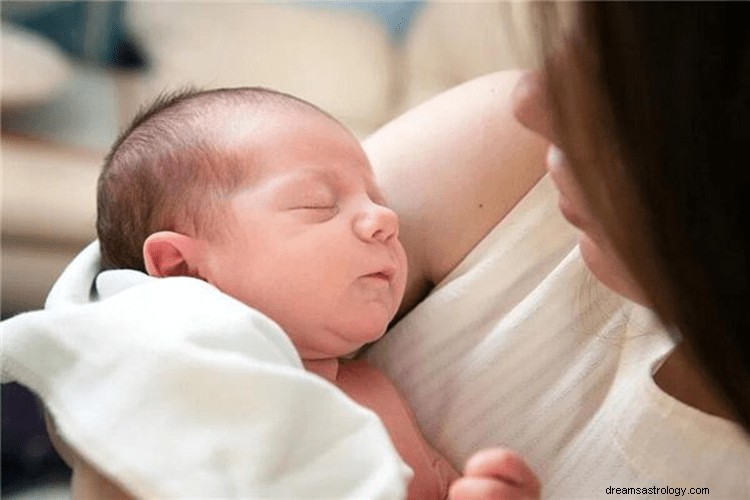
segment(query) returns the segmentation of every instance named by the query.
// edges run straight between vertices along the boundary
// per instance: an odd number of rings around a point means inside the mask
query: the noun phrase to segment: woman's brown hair
[[[547,8],[538,13],[547,41],[545,76],[558,139],[594,213],[604,226],[609,238],[665,325],[675,330],[715,384],[746,429],[750,429],[750,195],[750,57],[750,3],[682,3],[596,2],[575,4],[570,30],[562,30],[559,16]]]

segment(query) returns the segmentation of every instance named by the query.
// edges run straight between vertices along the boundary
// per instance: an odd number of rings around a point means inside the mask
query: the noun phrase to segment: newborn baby
[[[414,471],[408,497],[415,499],[444,498],[458,473],[423,438],[410,409],[387,377],[363,361],[340,359],[381,336],[398,309],[406,283],[406,256],[398,237],[398,216],[385,205],[366,157],[357,140],[334,119],[311,104],[288,95],[260,88],[238,88],[184,93],[160,100],[134,122],[112,148],[99,180],[97,228],[104,268],[138,269],[156,277],[189,276],[203,280],[275,320],[290,337],[306,368],[335,384],[355,401],[371,409],[382,419],[398,452]]]

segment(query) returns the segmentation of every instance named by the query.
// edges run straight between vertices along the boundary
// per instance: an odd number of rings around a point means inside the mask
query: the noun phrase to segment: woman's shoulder
[[[523,128],[512,116],[511,95],[520,72],[512,71],[492,74],[472,80],[439,95],[399,117],[379,130],[363,143],[384,193],[401,220],[401,237],[409,257],[410,274],[401,315],[410,309],[454,268],[524,196],[544,174],[543,160],[546,143]]]

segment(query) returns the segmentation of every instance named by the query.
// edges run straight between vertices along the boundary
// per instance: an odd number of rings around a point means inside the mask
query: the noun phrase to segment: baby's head
[[[283,327],[305,359],[341,356],[380,336],[396,312],[405,288],[406,258],[398,237],[398,218],[386,205],[375,183],[369,163],[358,141],[343,126],[313,105],[278,92],[253,87],[187,93],[160,100],[133,123],[112,148],[99,180],[97,228],[104,267],[139,269],[155,276],[191,276],[206,280],[228,294],[268,315]]]

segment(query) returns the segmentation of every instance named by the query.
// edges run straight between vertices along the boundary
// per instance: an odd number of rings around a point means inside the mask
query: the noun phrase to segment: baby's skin
[[[406,255],[398,237],[398,216],[388,208],[376,184],[367,158],[356,138],[334,120],[313,111],[285,112],[259,111],[269,116],[248,118],[247,112],[241,108],[207,122],[220,139],[220,147],[228,148],[239,158],[247,157],[249,182],[225,198],[221,230],[207,237],[162,231],[150,235],[144,245],[144,258],[149,275],[170,277],[186,270],[270,317],[284,329],[299,352],[306,369],[332,382],[358,403],[374,411],[381,418],[401,456],[416,473],[408,489],[409,499],[446,498],[451,485],[450,498],[535,498],[540,491],[534,475],[517,456],[503,450],[487,450],[485,455],[476,455],[467,465],[464,478],[426,442],[407,403],[387,377],[363,360],[339,360],[380,337],[396,313],[404,293],[407,269]]]

